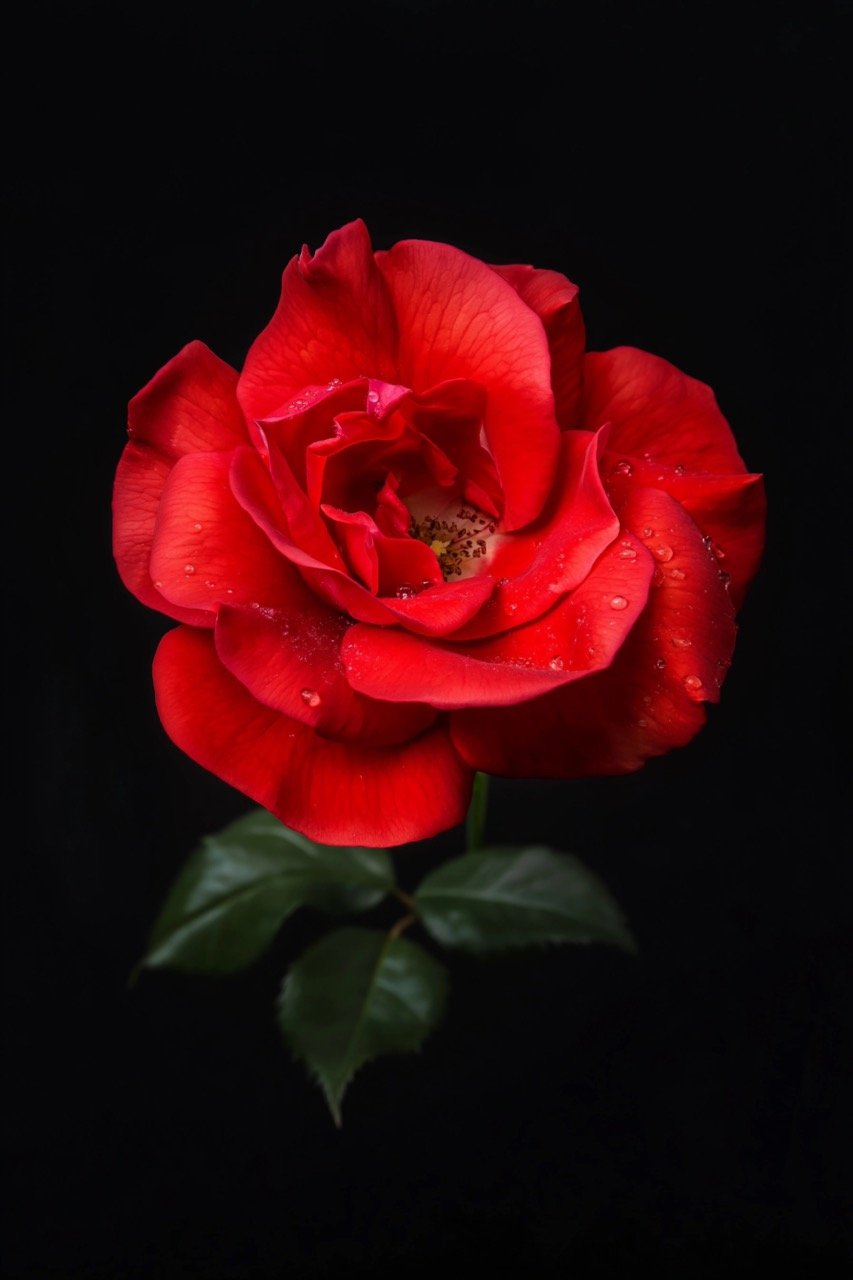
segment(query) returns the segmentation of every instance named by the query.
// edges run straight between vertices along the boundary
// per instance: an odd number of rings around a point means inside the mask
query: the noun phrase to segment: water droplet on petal
[[[689,675],[685,677],[683,682],[687,690],[692,694],[698,693],[703,687],[703,682],[697,675]]]
[[[633,474],[633,469],[631,463],[626,460],[622,460],[617,463],[613,469],[613,474],[629,477]]]
[[[712,547],[711,547],[713,555],[719,560],[725,559],[725,553],[723,549],[716,544],[712,544]]]
[[[616,595],[610,599],[610,607],[615,610],[623,610],[628,607],[628,600],[622,596]]]
[[[647,538],[654,536],[654,530],[649,526],[645,526],[642,531],[642,535]]]
[[[513,602],[508,605],[509,612],[514,614],[517,610],[518,606],[517,602]]]
[[[731,574],[726,571],[719,571],[719,578],[725,589],[729,589],[732,579]]]
[[[674,554],[673,550],[669,545],[661,543],[651,548],[650,549],[655,558],[662,563],[666,563],[672,559]]]
[[[678,568],[670,570],[669,575],[670,578],[677,581],[683,581],[686,576],[685,572]]]
[[[431,588],[434,584],[432,580],[427,580],[425,579],[420,581],[419,586],[419,590],[425,590]]]
[[[192,526],[195,531],[199,531],[203,528],[202,522],[198,521],[194,521]]]
[[[656,669],[661,670],[665,669],[666,665],[667,665],[666,661],[663,657],[659,657],[655,662]]]
[[[190,576],[196,572],[195,566],[191,563],[187,563],[184,567],[184,571],[187,576]]]
[[[229,588],[226,589],[226,594],[231,595],[235,594],[234,593],[233,589]]]
[[[370,391],[367,395],[367,401],[372,404],[377,404],[380,399],[379,393],[375,391]]]
[[[642,728],[646,728],[648,725],[648,720],[644,718],[638,718],[637,723],[638,727]]]
[[[162,580],[155,580],[153,584],[156,589],[160,590],[163,586]]]
[[[557,655],[551,658],[548,664],[549,668],[554,671],[562,671],[564,668],[564,662],[561,656]]]
[[[318,706],[321,701],[321,697],[316,691],[309,688],[303,688],[301,691],[301,696],[303,700],[309,707],[314,708]]]
[[[680,477],[685,474],[686,468],[682,464],[678,464],[674,469],[675,475]]]
[[[404,600],[413,598],[416,594],[415,588],[411,584],[405,583],[399,586],[396,591],[395,594],[398,599]]]
[[[630,547],[625,547],[618,552],[618,558],[628,561],[633,561],[637,559],[637,551]]]
[[[205,580],[205,586],[209,589],[213,589],[216,585],[215,581],[207,579],[209,580]]]
[[[334,390],[343,385],[341,379],[337,378],[332,378],[327,384],[327,390],[330,391]]]
[[[673,646],[678,649],[683,650],[689,649],[692,645],[692,640],[686,637],[677,635],[673,635],[670,639]]]

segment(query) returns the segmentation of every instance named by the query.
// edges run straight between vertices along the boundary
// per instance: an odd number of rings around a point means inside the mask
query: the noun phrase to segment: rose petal
[[[359,219],[332,233],[313,257],[306,247],[288,264],[283,276],[281,297],[274,316],[250,348],[238,386],[238,398],[248,419],[255,421],[265,418],[306,386],[368,375],[393,381],[397,340],[394,313],[382,275],[377,269],[366,227]]]
[[[630,475],[624,470],[625,460],[614,463],[615,454],[609,453],[604,463],[604,469],[611,469],[608,482],[617,511],[621,509],[627,494],[637,487],[654,487],[668,493],[688,511],[703,534],[709,538],[722,578],[728,583],[733,606],[738,609],[757,570],[763,549],[766,508],[763,477],[747,473],[723,476],[702,472],[691,472],[642,461],[630,463]]]
[[[428,640],[398,630],[357,625],[348,632],[340,651],[352,687],[373,697],[406,701],[423,701],[440,709],[506,706],[531,699],[610,664],[645,606],[655,562],[637,540],[626,534],[615,547],[607,549],[585,581],[548,614],[531,624],[492,638],[465,645]]]
[[[165,636],[155,656],[154,675],[157,706],[165,730],[183,752],[275,814],[284,824],[326,843],[383,847],[427,838],[462,821],[471,793],[472,774],[455,753],[444,724],[428,731],[403,746],[374,748],[323,739],[309,728],[258,703],[218,660],[210,633],[180,627]]]
[[[248,441],[246,424],[236,399],[237,373],[200,341],[192,341],[172,358],[130,402],[128,428],[132,439],[152,445],[174,460],[187,453],[228,450]]]
[[[492,268],[515,289],[521,298],[540,318],[547,334],[551,357],[551,381],[555,400],[557,421],[563,430],[578,427],[578,410],[583,380],[583,360],[585,345],[585,330],[578,297],[579,288],[561,274],[553,271],[536,269],[528,265],[506,265]]]
[[[330,611],[297,580],[289,589],[289,600],[279,608],[221,608],[215,632],[216,649],[221,661],[255,698],[269,707],[310,726],[324,737],[356,740],[366,746],[385,746],[406,742],[433,724],[436,713],[422,706],[376,702],[353,691],[345,678],[340,657],[340,643],[350,623],[343,615]]]
[[[579,423],[592,431],[610,422],[611,430],[608,447],[614,455],[640,459],[646,456],[665,465],[720,474],[745,471],[728,423],[718,407],[712,388],[686,375],[661,358],[631,347],[620,347],[605,352],[587,353],[584,365],[584,386]]]
[[[214,615],[178,606],[166,599],[154,585],[149,569],[153,539],[162,492],[173,465],[172,461],[150,446],[131,443],[125,447],[116,472],[113,499],[113,552],[119,573],[126,587],[144,604],[180,621],[199,626],[213,626]]]
[[[505,522],[508,529],[522,527],[537,516],[551,488],[558,449],[558,432],[550,383],[550,356],[542,325],[513,289],[488,266],[450,246],[424,241],[404,241],[375,257],[389,285],[400,329],[398,379],[419,393],[449,379],[464,378],[479,382],[487,392],[485,431],[505,496]]]
[[[457,639],[468,640],[483,637],[525,623],[545,613],[558,598],[582,582],[600,555],[617,535],[620,523],[605,492],[599,473],[599,441],[589,433],[567,432],[561,436],[561,449],[553,494],[540,519],[525,529],[504,537],[499,534],[490,540],[489,571],[499,584],[487,606],[460,633]]]
[[[645,610],[610,668],[529,704],[503,709],[462,710],[451,717],[453,740],[466,760],[476,769],[509,776],[566,777],[618,774],[638,769],[646,760],[689,742],[705,721],[701,700],[716,700],[731,657],[735,635],[732,606],[712,557],[692,519],[668,495],[648,490],[632,495],[625,512],[627,525],[654,531],[641,539],[649,550],[659,546],[664,533],[673,558],[661,564]]]
[[[279,601],[290,569],[234,498],[229,483],[232,453],[203,453],[186,455],[176,463],[165,485],[159,509],[151,557],[151,574],[159,590],[174,604],[211,610],[221,603],[247,603],[255,601],[272,606]]]

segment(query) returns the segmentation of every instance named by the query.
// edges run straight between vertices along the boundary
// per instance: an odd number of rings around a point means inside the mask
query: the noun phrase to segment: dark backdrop
[[[7,53],[7,74],[22,71],[11,105],[13,232],[6,245],[17,292],[9,345],[22,399],[6,428],[7,583],[20,579],[22,597],[9,615],[12,773],[25,723],[28,794],[16,786],[8,803],[23,818],[18,832],[7,821],[6,1040],[17,1083],[8,1091],[5,1273],[11,1277],[255,1278],[399,1274],[502,1263],[510,1274],[608,1276],[645,1264],[657,1275],[709,1277],[768,1265],[834,1276],[843,1260],[849,1150],[841,1125],[848,1077],[850,876],[834,823],[841,817],[841,745],[847,518],[838,506],[849,411],[841,401],[840,4],[778,5],[736,14],[716,6],[379,3],[293,8],[247,0],[216,15],[204,4],[37,3]],[[524,261],[561,270],[580,283],[592,348],[635,343],[714,385],[750,468],[766,472],[771,512],[766,562],[743,614],[737,656],[720,705],[692,746],[625,779],[577,784],[495,783],[490,828],[504,840],[540,839],[580,853],[608,882],[626,909],[642,948],[636,961],[602,948],[557,950],[488,963],[453,958],[450,1015],[420,1054],[366,1067],[350,1090],[342,1133],[277,1037],[271,1006],[281,972],[319,929],[309,915],[291,921],[270,958],[246,976],[217,982],[153,974],[128,993],[125,982],[172,876],[196,838],[242,812],[247,802],[181,756],[162,733],[151,702],[150,658],[165,624],[122,590],[110,558],[110,486],[124,440],[125,402],[185,341],[198,336],[236,366],[275,305],[280,269],[305,240],[315,249],[331,229],[360,214],[380,248],[410,236],[447,240],[490,262]],[[404,882],[458,847],[458,831],[399,857]]]

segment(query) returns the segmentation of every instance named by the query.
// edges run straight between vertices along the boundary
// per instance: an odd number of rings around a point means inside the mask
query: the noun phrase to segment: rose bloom
[[[153,664],[157,706],[166,731],[184,752],[300,831],[323,842],[386,847],[429,836],[464,819],[475,769],[503,776],[562,778],[625,773],[692,738],[704,721],[704,701],[716,701],[735,646],[735,611],[760,560],[764,515],[763,481],[747,472],[711,389],[657,357],[629,347],[587,354],[577,288],[559,273],[521,265],[491,267],[445,244],[409,240],[374,254],[363,222],[335,231],[315,255],[304,248],[284,271],[280,303],[238,374],[198,341],[185,346],[130,402],[128,442],[118,467],[114,500],[114,553],[123,581],[141,601],[183,624],[163,638]]]

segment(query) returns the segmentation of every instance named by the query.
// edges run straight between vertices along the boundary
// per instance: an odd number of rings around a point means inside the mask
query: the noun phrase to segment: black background
[[[215,14],[207,5],[36,4],[7,51],[7,73],[21,72],[11,108],[13,232],[6,245],[17,293],[8,348],[22,398],[6,429],[7,585],[20,577],[21,597],[9,616],[12,767],[26,726],[28,799],[16,785],[7,804],[24,819],[6,846],[6,1040],[17,1083],[7,1093],[5,1272],[9,1277],[326,1277],[503,1265],[510,1274],[612,1276],[639,1264],[678,1278],[753,1272],[759,1264],[835,1276],[843,1261],[850,1158],[842,1121],[849,1077],[850,875],[836,827],[841,810],[847,518],[838,505],[849,411],[842,399],[840,4],[779,5],[737,13],[718,6],[372,3],[295,9],[248,0]],[[449,241],[490,262],[532,261],[580,282],[591,348],[635,343],[713,384],[750,468],[766,472],[771,515],[766,563],[742,614],[738,652],[720,704],[693,745],[629,778],[579,784],[496,782],[489,829],[502,840],[546,840],[582,854],[614,888],[640,940],[636,962],[602,948],[557,950],[485,963],[453,958],[450,1013],[420,1054],[368,1066],[350,1087],[342,1133],[279,1041],[271,1009],[280,974],[321,927],[309,914],[291,920],[269,959],[244,977],[209,982],[159,974],[125,987],[167,886],[196,838],[242,812],[247,802],[181,756],[162,733],[152,705],[149,662],[164,624],[122,589],[110,558],[110,491],[129,398],[183,343],[197,336],[236,366],[273,309],[284,262],[353,216],[364,216],[378,248],[410,236]],[[398,856],[404,883],[460,847],[455,832]]]

